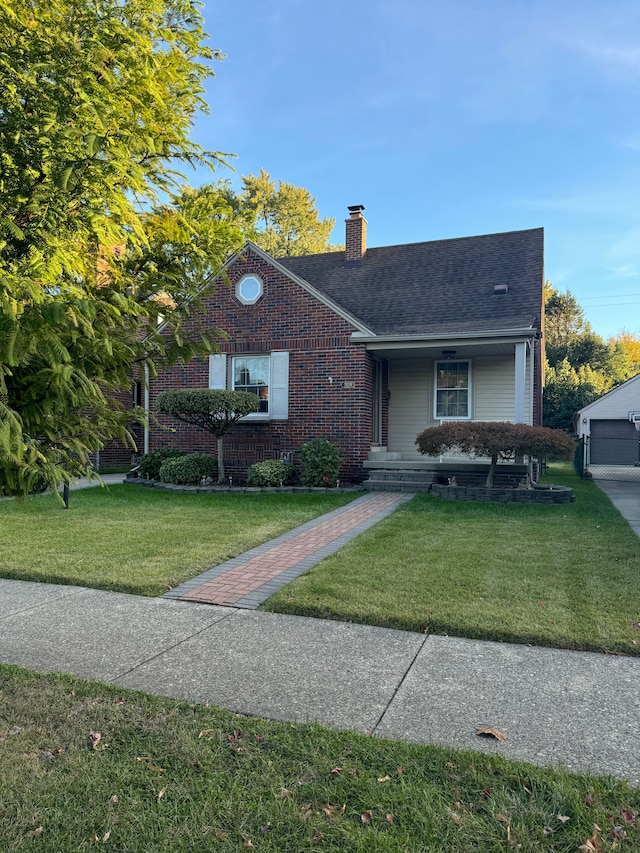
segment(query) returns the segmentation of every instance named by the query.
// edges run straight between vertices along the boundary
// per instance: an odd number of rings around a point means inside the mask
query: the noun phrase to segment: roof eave
[[[539,331],[533,326],[519,328],[479,331],[464,333],[457,332],[453,333],[442,333],[418,335],[369,335],[354,333],[351,337],[352,343],[386,346],[390,344],[411,345],[435,344],[441,342],[462,344],[471,340],[477,341],[501,339],[524,340],[534,338]]]

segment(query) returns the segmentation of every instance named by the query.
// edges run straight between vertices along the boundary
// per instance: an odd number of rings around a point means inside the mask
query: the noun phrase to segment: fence
[[[604,480],[627,481],[640,482],[640,431],[630,437],[600,435],[596,438],[585,436],[580,439],[575,453],[574,464],[577,472],[582,479],[589,478]]]

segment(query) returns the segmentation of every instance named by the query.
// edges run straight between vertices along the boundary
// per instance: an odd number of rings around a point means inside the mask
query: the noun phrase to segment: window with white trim
[[[470,402],[470,361],[461,361],[446,360],[436,362],[435,369],[435,419],[463,419],[471,417]]]
[[[267,414],[269,410],[270,356],[242,356],[231,358],[231,388],[236,391],[241,391],[256,394],[260,399],[260,406],[259,413]]]
[[[288,393],[289,353],[285,351],[275,351],[268,354],[235,356],[222,353],[209,356],[209,389],[227,389],[255,393],[260,399],[260,410],[242,420],[260,419],[283,420],[288,419]]]

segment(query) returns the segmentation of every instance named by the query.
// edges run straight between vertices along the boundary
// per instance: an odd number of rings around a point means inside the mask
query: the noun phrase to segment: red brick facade
[[[280,350],[289,352],[288,419],[236,424],[224,438],[225,470],[237,481],[243,481],[248,467],[256,461],[278,458],[284,453],[292,453],[295,462],[299,461],[299,451],[304,442],[315,437],[323,437],[337,443],[345,457],[340,477],[344,481],[357,482],[363,479],[362,463],[367,457],[372,439],[372,358],[362,345],[351,344],[350,337],[357,328],[256,253],[248,250],[243,259],[236,259],[228,270],[229,282],[219,284],[202,311],[193,318],[194,324],[222,328],[230,338],[220,344],[221,352],[229,354],[265,354]],[[166,445],[192,451],[203,451],[215,455],[215,438],[208,433],[162,417],[161,422],[175,432],[170,432],[151,426],[150,450]],[[209,379],[208,361],[194,360],[188,366],[180,365],[160,374],[150,387],[150,412],[160,391],[181,388],[207,388]],[[247,274],[257,275],[263,283],[263,294],[254,305],[244,305],[236,296],[236,284]]]

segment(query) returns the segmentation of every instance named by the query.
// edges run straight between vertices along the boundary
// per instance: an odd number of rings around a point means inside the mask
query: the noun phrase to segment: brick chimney
[[[350,217],[346,221],[345,260],[346,264],[356,265],[362,263],[366,250],[366,232],[367,222],[362,213],[364,206],[360,205],[348,206]]]

